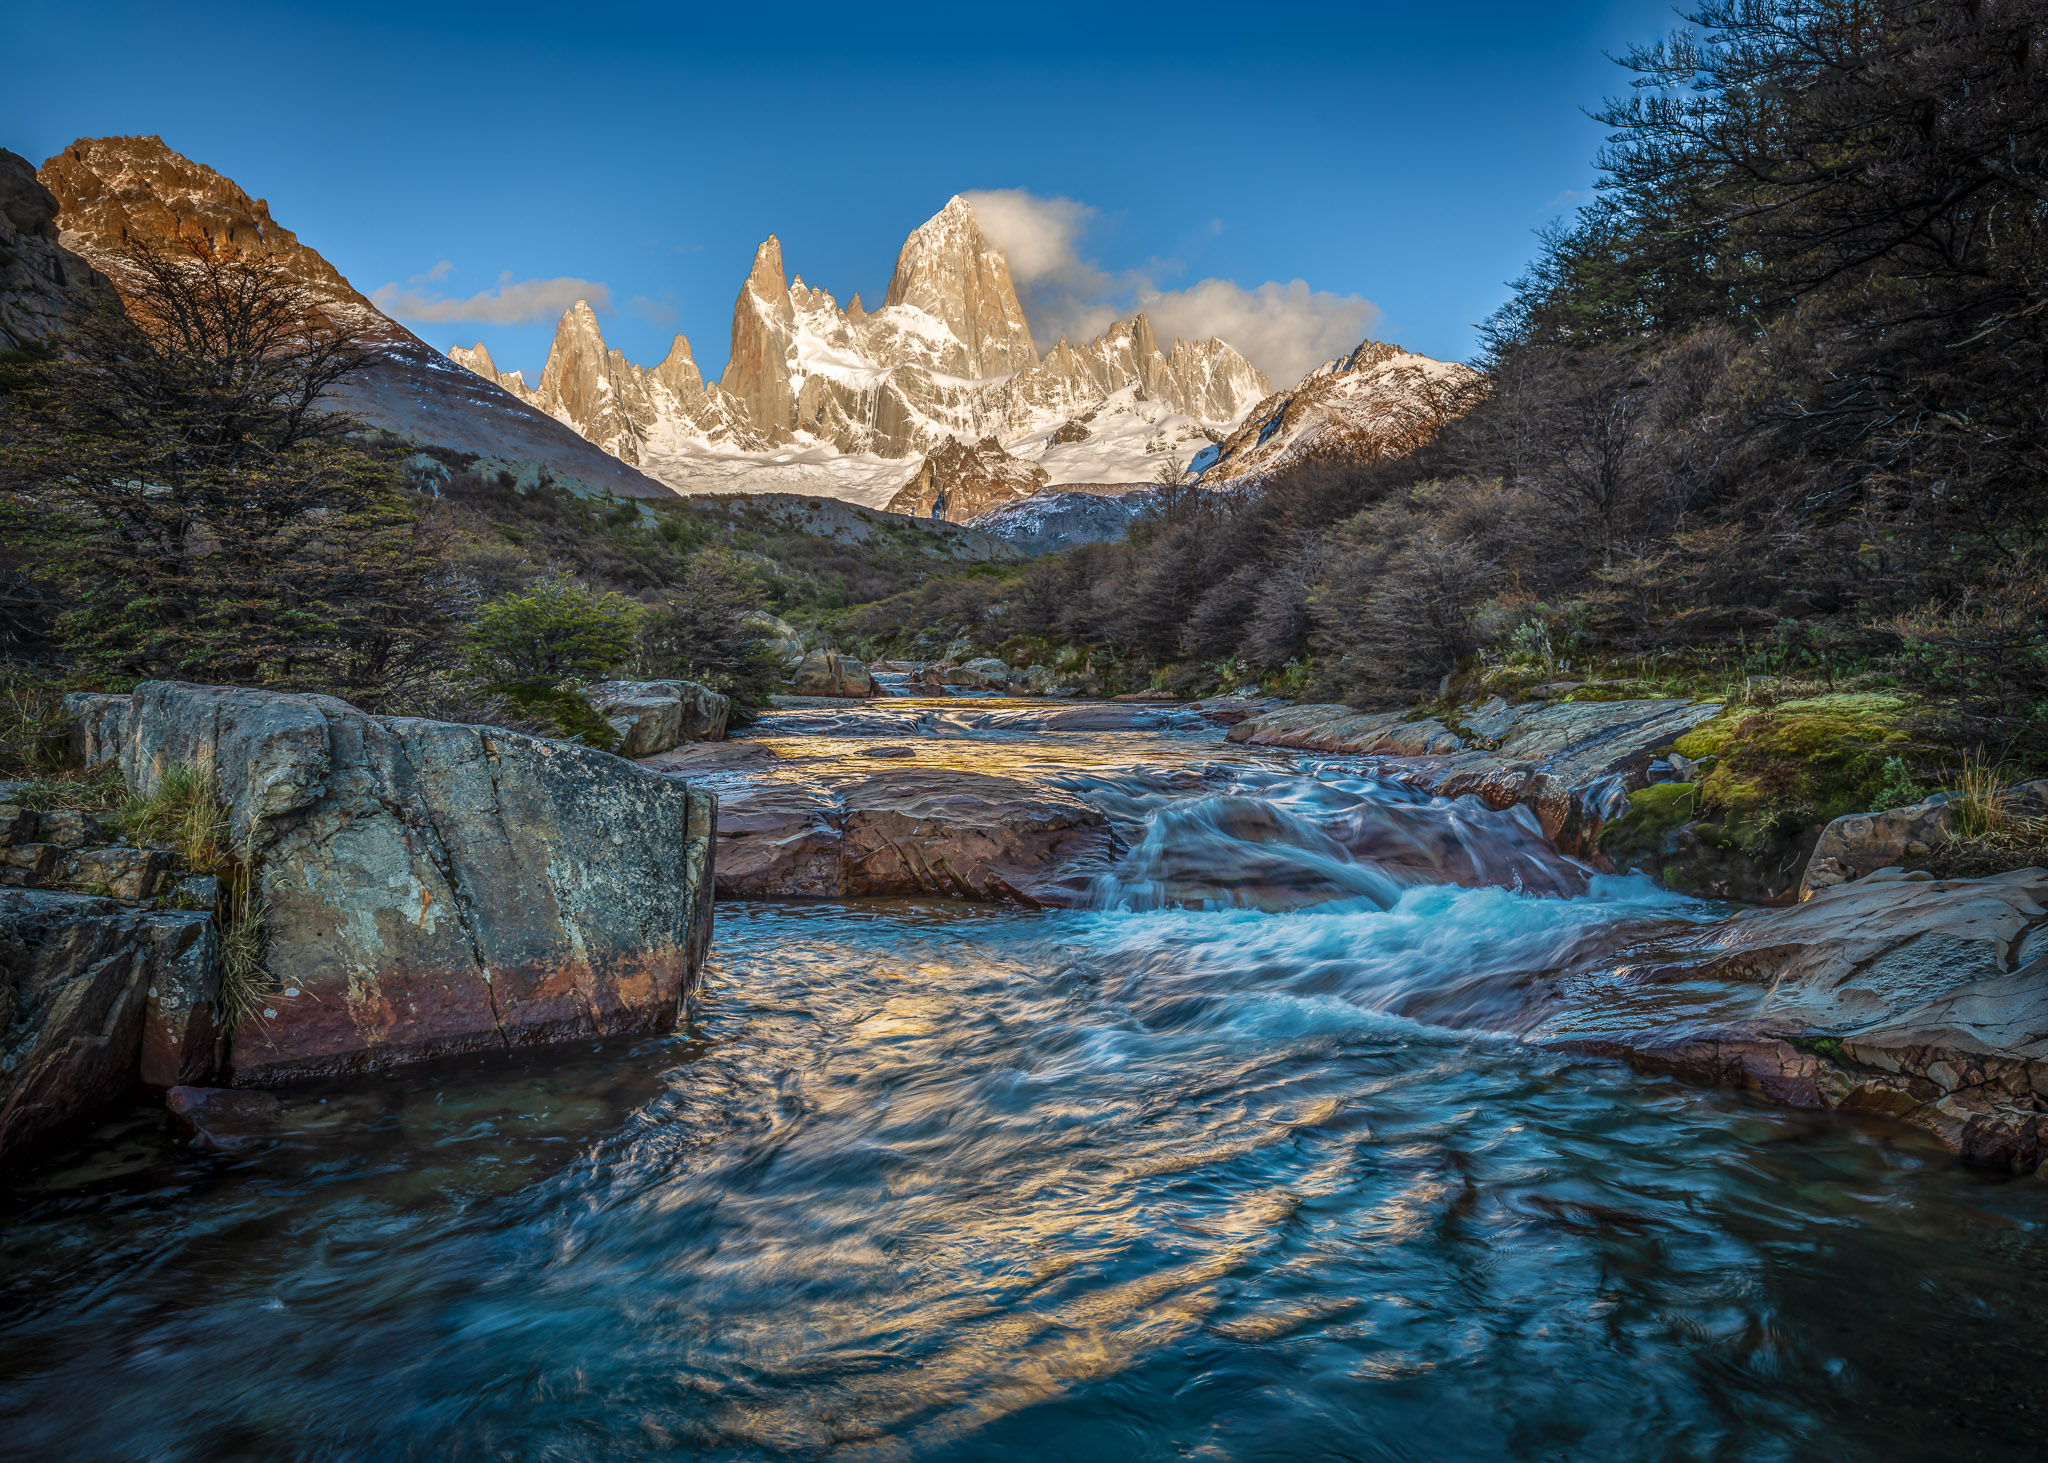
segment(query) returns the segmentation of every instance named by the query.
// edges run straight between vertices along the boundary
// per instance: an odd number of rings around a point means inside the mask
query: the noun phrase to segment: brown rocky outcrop
[[[779,240],[771,234],[758,248],[751,269],[735,303],[728,363],[720,384],[725,392],[742,405],[754,429],[768,442],[787,441],[795,420],[796,399],[790,382],[790,360],[795,334],[795,315],[786,284]]]
[[[371,366],[339,383],[322,403],[417,443],[474,455],[530,478],[540,471],[620,497],[670,497],[672,492],[591,443],[565,424],[478,375],[462,369],[381,312],[318,253],[272,217],[266,203],[219,173],[172,150],[156,137],[81,138],[44,164],[39,179],[58,200],[59,241],[120,285],[132,273],[121,257],[133,240],[198,243],[277,263],[337,318],[361,332],[379,351]]]
[[[1740,1084],[1787,1105],[1884,1112],[1928,1129],[1973,1160],[2029,1171],[2039,1164],[2048,1135],[2048,870],[2030,869],[1983,879],[1947,880],[1889,870],[1820,891],[1801,904],[1751,914],[1635,947],[1614,964],[1560,982],[1551,1007],[1529,1034],[1548,1044],[1622,1055],[1637,1063],[1701,1081]]]
[[[770,783],[743,790],[726,799],[719,814],[719,892],[732,897],[865,897],[918,894],[1032,906],[1071,903],[1078,895],[1077,870],[1105,859],[1122,847],[1104,815],[1063,792],[1013,779],[956,770],[894,769],[832,789]]]
[[[17,349],[43,340],[64,328],[84,310],[115,297],[110,282],[84,259],[59,243],[57,198],[38,178],[32,165],[16,154],[0,148],[0,349]]]
[[[143,1079],[161,1085],[176,1081],[203,1081],[213,1075],[220,1055],[212,1012],[217,991],[212,921],[207,914],[138,910],[105,898],[34,890],[0,890],[0,1161],[14,1157],[124,1097]]]
[[[1906,807],[1847,815],[1833,820],[1823,827],[1800,881],[1799,898],[1806,899],[1819,890],[1860,879],[1881,869],[1898,866],[1926,854],[1953,832],[1957,820],[1945,797]]]
[[[729,898],[791,897],[840,898],[847,892],[843,856],[843,812],[837,799],[824,791],[779,782],[747,788],[722,798],[718,817],[717,894]]]
[[[398,1063],[453,1052],[672,1026],[696,978],[709,938],[715,799],[708,793],[596,750],[473,726],[369,715],[332,698],[146,681],[134,691],[124,716],[96,715],[92,726],[119,739],[83,748],[90,760],[118,757],[127,785],[145,794],[174,766],[208,768],[228,810],[231,843],[257,870],[270,982],[257,1011],[231,1033],[236,1085]]]
[[[970,445],[952,437],[929,454],[909,481],[890,499],[886,510],[915,517],[942,518],[959,524],[1042,491],[1050,480],[1046,469],[1008,454],[994,437],[986,437]]]

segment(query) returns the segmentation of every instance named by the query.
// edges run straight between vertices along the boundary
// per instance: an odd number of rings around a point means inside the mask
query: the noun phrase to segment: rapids
[[[1722,911],[1561,858],[1521,816],[1427,799],[1358,767],[1240,749],[1184,711],[891,705],[775,714],[754,733],[778,755],[707,774],[713,784],[859,771],[876,752],[1054,782],[1106,811],[1129,851],[1087,875],[1082,907],[1047,912],[924,901],[721,903],[709,980],[673,1039],[520,1052],[291,1092],[281,1141],[240,1159],[191,1153],[142,1105],[0,1185],[0,1457],[86,1459],[464,1458],[1345,1459],[2020,1459],[2040,1456],[2039,1327],[2048,1316],[2043,1187],[1967,1171],[1922,1136],[1879,1120],[1790,1112],[1527,1046],[1512,1035],[1551,971],[1641,935]]]

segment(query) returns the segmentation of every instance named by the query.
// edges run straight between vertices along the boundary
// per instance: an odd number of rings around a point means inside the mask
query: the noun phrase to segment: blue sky
[[[1035,330],[1090,326],[1137,302],[1161,317],[1255,338],[1270,370],[1355,327],[1439,357],[1461,358],[1531,251],[1533,231],[1587,194],[1601,130],[1582,113],[1625,80],[1606,56],[1675,24],[1669,2],[1165,6],[734,6],[83,4],[7,7],[0,45],[20,59],[0,100],[0,143],[38,163],[77,136],[148,132],[238,181],[367,293],[393,285],[409,323],[435,346],[484,340],[502,364],[537,376],[568,279],[603,286],[606,339],[648,365],[683,331],[710,376],[724,366],[733,299],[761,237],[777,233],[789,268],[810,283],[878,305],[904,234],[958,192],[979,190],[1038,261],[1025,281]],[[460,308],[499,319],[430,319]]]

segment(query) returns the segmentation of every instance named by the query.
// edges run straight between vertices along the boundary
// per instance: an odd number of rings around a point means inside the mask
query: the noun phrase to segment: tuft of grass
[[[216,916],[219,924],[219,950],[220,982],[216,1005],[225,1029],[232,1031],[242,1020],[255,1016],[273,985],[265,964],[267,941],[266,907],[259,890],[252,857],[237,858],[224,870],[221,906]]]
[[[141,845],[171,848],[182,866],[201,874],[220,874],[230,862],[227,844],[228,815],[217,796],[213,779],[206,769],[182,764],[166,770],[148,795],[130,795],[117,817],[127,837]]]
[[[118,763],[107,762],[93,768],[64,770],[40,773],[29,780],[27,786],[11,796],[19,805],[44,811],[63,809],[103,811],[120,806],[126,794]]]
[[[2009,794],[2012,781],[2004,764],[1991,762],[1980,748],[1965,754],[1958,769],[1947,780],[1948,802],[1956,817],[1955,841],[2006,847],[2033,847],[2048,842],[2048,819],[2028,815],[2013,804]]]
[[[62,688],[48,678],[35,675],[19,665],[0,662],[0,777],[31,779],[40,782],[62,772],[72,760],[68,737],[69,720],[61,709]]]

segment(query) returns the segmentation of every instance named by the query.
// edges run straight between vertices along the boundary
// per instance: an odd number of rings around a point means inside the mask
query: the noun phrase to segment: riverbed
[[[2048,1315],[2048,1186],[1967,1169],[1921,1133],[1880,1119],[1792,1112],[1519,1041],[1513,1014],[1565,953],[1722,914],[1636,879],[1599,878],[1516,842],[1527,830],[1414,796],[1355,765],[1225,746],[1219,729],[1184,711],[1054,727],[1031,708],[969,703],[776,713],[749,734],[775,755],[709,775],[714,785],[905,761],[1045,778],[1109,811],[1129,848],[1070,910],[1029,910],[928,900],[720,903],[709,976],[673,1038],[531,1050],[290,1091],[280,1141],[240,1157],[191,1152],[142,1104],[0,1186],[0,1457],[78,1459],[475,1458],[1338,1459],[2037,1459],[2043,1447],[2038,1338]],[[1444,830],[1470,848],[1476,888],[1331,852],[1319,830],[1359,817]]]

